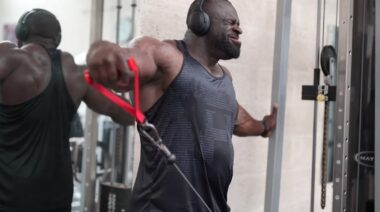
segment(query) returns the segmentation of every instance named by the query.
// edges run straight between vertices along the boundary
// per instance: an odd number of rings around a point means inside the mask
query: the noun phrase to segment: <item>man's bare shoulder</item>
[[[27,56],[28,54],[28,52],[24,49],[20,48],[15,44],[9,41],[1,41],[0,44],[0,51],[4,57],[5,56],[7,55],[7,54],[13,58],[16,58],[13,56]]]
[[[137,37],[132,40],[128,45],[127,47],[132,48],[146,48],[153,47],[157,48],[162,47],[175,47],[176,45],[174,40],[160,40],[156,38],[148,36],[140,36],[142,37]]]
[[[75,63],[75,61],[73,55],[68,52],[64,51],[61,51],[61,55],[62,59],[67,60],[73,63]]]
[[[61,53],[62,63],[65,67],[70,69],[70,71],[76,71],[77,69],[77,63],[76,65],[75,60],[73,56],[73,55],[68,52],[62,51]]]
[[[127,47],[132,48],[146,48],[150,46],[154,46],[162,44],[160,40],[153,37],[147,36],[141,36],[133,39],[129,42]]]
[[[1,42],[0,43],[0,51],[2,63],[3,66],[0,68],[5,69],[13,69],[16,67],[18,67],[23,64],[26,63],[30,62],[32,58],[30,53],[26,49],[20,48],[15,44],[9,41],[3,41]]]
[[[10,50],[13,49],[17,49],[17,45],[9,41],[1,41],[0,44],[0,51]]]
[[[160,40],[152,37],[146,36],[142,36],[144,37],[139,37],[134,39],[131,43],[129,47],[132,49],[139,51],[146,52],[151,55],[155,58],[155,61],[160,63],[162,62],[167,63],[164,61],[168,60],[176,55],[180,55],[180,51],[178,50],[177,45],[175,40]]]

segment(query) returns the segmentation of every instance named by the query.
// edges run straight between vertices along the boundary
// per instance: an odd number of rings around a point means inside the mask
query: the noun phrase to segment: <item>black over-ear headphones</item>
[[[194,10],[189,16],[187,23],[188,28],[195,34],[199,36],[202,36],[207,34],[210,28],[210,21],[209,17],[207,13],[203,11],[203,6],[204,0],[201,0],[200,4],[199,2],[199,7]]]
[[[17,39],[21,41],[25,41],[28,39],[29,35],[29,28],[27,24],[26,23],[28,19],[29,16],[37,12],[44,12],[52,15],[57,21],[59,23],[55,16],[48,11],[43,9],[32,9],[32,10],[25,12],[20,18],[16,26],[15,32],[16,36]],[[59,44],[61,40],[61,34],[60,32],[53,38],[56,46],[56,48]]]
[[[23,14],[20,18],[16,26],[15,32],[16,34],[17,39],[21,41],[26,41],[29,35],[29,32],[28,27],[26,24],[26,22],[28,18],[32,13],[36,12],[36,9],[34,9],[29,11],[28,11]]]

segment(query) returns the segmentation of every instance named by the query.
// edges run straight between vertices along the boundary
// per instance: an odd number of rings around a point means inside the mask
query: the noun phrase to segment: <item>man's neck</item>
[[[56,49],[55,43],[54,45],[52,41],[50,38],[36,37],[34,37],[30,39],[27,43],[33,43],[41,46],[46,49]]]
[[[189,39],[184,39],[185,42],[190,55],[199,62],[206,67],[207,67],[211,68],[216,66],[219,60],[218,58],[214,57],[211,53],[210,49],[207,48],[208,46],[204,39],[200,37],[195,37],[197,38]]]

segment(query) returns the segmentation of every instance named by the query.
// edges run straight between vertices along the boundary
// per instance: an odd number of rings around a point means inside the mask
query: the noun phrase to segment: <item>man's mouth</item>
[[[241,41],[239,40],[239,36],[234,35],[230,35],[229,38],[230,41],[235,44],[240,45],[241,45]]]

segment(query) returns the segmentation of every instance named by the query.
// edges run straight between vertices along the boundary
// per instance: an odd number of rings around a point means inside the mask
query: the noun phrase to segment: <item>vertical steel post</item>
[[[129,126],[125,127],[126,134],[125,134],[127,142],[126,157],[126,169],[127,173],[125,175],[124,183],[130,188],[132,188],[133,182],[133,172],[134,154],[134,150],[135,130],[135,126]],[[133,38],[135,36],[136,6],[137,8],[136,0],[132,0],[131,5],[130,4],[132,10],[131,15],[131,34]]]
[[[134,148],[135,130],[135,126],[125,126],[123,130],[124,132],[124,140],[126,141],[125,152],[125,170],[123,182],[128,188],[132,188],[133,184],[133,174],[134,152]],[[135,12],[137,4],[136,5],[136,0],[131,0],[131,32],[132,38],[134,37],[135,29],[135,16],[136,16]],[[130,98],[127,94],[125,97],[129,99]]]
[[[316,159],[317,137],[318,115],[318,102],[314,100],[313,117],[313,128],[312,149],[312,158],[311,179],[311,191],[310,208],[310,212],[314,212],[315,198],[315,173]],[[319,59],[320,54],[321,32],[321,27],[322,29],[321,22],[321,0],[317,0],[317,10],[316,39],[315,56],[314,77],[314,86],[315,86],[319,85],[320,81]]]
[[[95,202],[96,173],[96,147],[98,139],[98,127],[97,120],[98,114],[97,114],[88,108],[86,109],[85,130],[85,138],[83,158],[83,176],[82,181],[81,212],[93,212],[98,211]],[[91,13],[90,43],[91,43],[102,38],[103,9],[104,4],[104,0],[92,0]]]
[[[265,201],[264,212],[277,212],[279,208],[281,173],[281,168],[283,144],[283,138],[285,111],[286,102],[287,80],[288,62],[289,42],[291,15],[291,0],[277,0],[276,29],[274,51],[273,73],[272,86],[272,104],[276,103],[278,104],[277,125],[276,129],[269,141],[266,187]]]
[[[125,185],[129,188],[132,188],[133,182],[133,174],[134,152],[134,142],[135,126],[134,125],[130,126],[120,126],[120,128],[116,127],[117,131],[120,135],[120,139],[116,139],[116,142],[123,143],[123,145],[118,145],[123,148],[122,151],[123,155],[121,160],[116,162],[119,166],[123,166],[121,171],[120,169],[119,174],[122,179],[114,180],[117,178],[111,178],[112,182],[116,182],[121,183]],[[121,0],[117,0],[117,8],[118,14],[117,12],[116,43],[118,44],[120,43],[119,34],[120,34],[121,12],[122,4]],[[131,31],[132,37],[134,36],[135,26],[135,10],[137,5],[135,0],[131,0]],[[131,99],[129,95],[125,93],[121,94],[127,99]],[[112,169],[112,173],[116,172]],[[120,125],[115,124],[118,126]]]
[[[120,40],[120,21],[121,11],[122,7],[121,0],[117,0],[117,8],[116,23],[116,43],[119,44]]]
[[[380,4],[377,0],[375,3],[376,8],[375,31],[376,29],[375,36],[375,62],[376,60],[375,69],[375,125],[375,211],[380,212],[380,110],[379,112],[380,104],[380,48]]]

